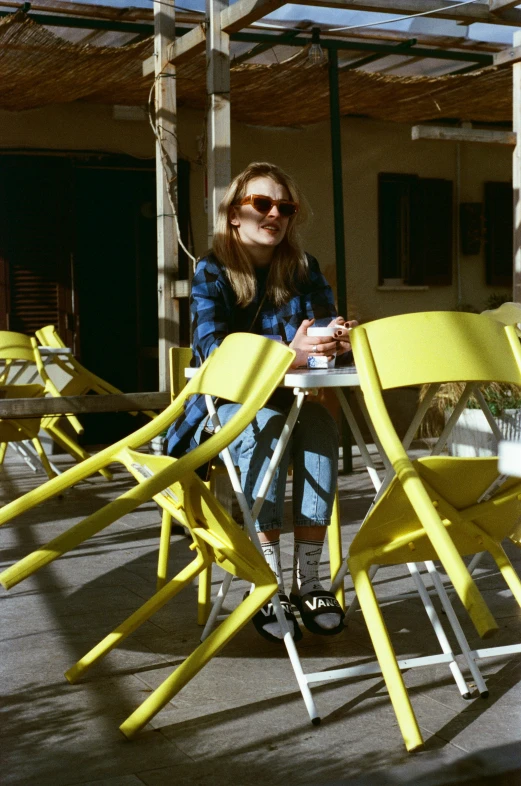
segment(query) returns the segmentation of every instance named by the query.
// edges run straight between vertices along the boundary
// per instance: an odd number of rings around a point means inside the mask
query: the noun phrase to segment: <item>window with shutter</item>
[[[486,284],[493,286],[500,286],[511,287],[513,272],[513,190],[511,182],[485,182],[484,187],[485,244],[485,256]]]
[[[452,284],[453,246],[453,182],[443,179],[423,178],[410,174],[379,173],[379,284],[383,283],[384,279],[402,279],[405,284],[414,285],[444,286]]]

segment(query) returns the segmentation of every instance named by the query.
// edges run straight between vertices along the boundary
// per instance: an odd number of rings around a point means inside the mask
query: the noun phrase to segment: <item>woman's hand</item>
[[[337,340],[329,336],[315,336],[311,337],[307,336],[307,329],[313,326],[315,319],[303,320],[293,340],[289,346],[297,353],[291,368],[307,366],[307,360],[309,355],[318,355],[327,357],[329,361],[336,353],[338,344]]]
[[[351,344],[348,336],[342,336],[336,340],[337,350],[336,350],[338,355],[351,351]],[[357,320],[353,320],[347,321],[343,319],[344,318],[340,316],[333,319],[329,325],[330,327],[337,326],[347,328],[354,328],[359,324]]]

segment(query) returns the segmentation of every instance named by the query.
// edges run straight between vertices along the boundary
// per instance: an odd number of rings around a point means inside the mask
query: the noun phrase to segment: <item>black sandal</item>
[[[278,623],[271,600],[261,608],[252,618],[252,622],[259,634],[269,641],[277,643],[282,643],[283,639],[277,637],[264,629],[267,624]],[[285,617],[291,630],[291,623],[293,623],[293,639],[296,643],[301,640],[303,635],[296,618],[291,604],[288,598],[285,594],[279,593],[278,596],[282,607],[285,613]],[[249,593],[248,591],[243,598],[246,598]]]
[[[323,589],[319,590],[313,590],[301,596],[293,593],[290,594],[290,600],[296,606],[300,613],[302,621],[306,628],[313,633],[326,636],[339,634],[344,628],[344,620],[345,614],[343,610],[332,592]],[[321,627],[316,623],[315,618],[324,613],[332,613],[340,615],[340,622],[335,628],[329,629],[325,629]]]

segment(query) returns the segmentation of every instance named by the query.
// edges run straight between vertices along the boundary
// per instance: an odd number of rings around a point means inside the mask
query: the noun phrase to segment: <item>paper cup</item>
[[[334,368],[336,360],[336,352],[328,363],[327,357],[312,355],[308,356],[308,368]],[[334,337],[337,326],[324,326],[322,327],[312,327],[307,329],[307,335],[310,337]]]

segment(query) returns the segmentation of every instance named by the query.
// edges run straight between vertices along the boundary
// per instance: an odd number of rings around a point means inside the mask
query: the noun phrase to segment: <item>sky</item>
[[[324,25],[331,25],[331,28],[356,25],[358,30],[371,23],[384,22],[375,29],[386,30],[393,30],[415,34],[444,35],[458,37],[465,35],[472,40],[499,43],[512,44],[514,32],[519,29],[504,25],[474,24],[466,27],[449,20],[423,17],[396,22],[396,15],[380,13],[373,13],[287,4],[266,17],[262,20],[275,25],[279,20],[290,21],[308,20]],[[154,0],[94,0],[96,4],[121,8],[132,7],[152,7]],[[180,9],[204,11],[205,0],[181,0],[177,5]],[[78,3],[88,2],[93,0],[74,0]]]

